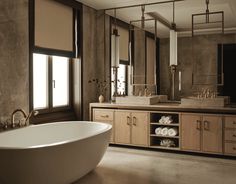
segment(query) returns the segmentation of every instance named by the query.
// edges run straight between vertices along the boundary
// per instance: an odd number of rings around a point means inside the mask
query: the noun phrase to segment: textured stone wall
[[[109,17],[104,18],[103,12],[97,11],[87,6],[83,6],[83,56],[82,61],[83,85],[82,90],[83,110],[82,115],[83,113],[83,120],[89,120],[89,103],[98,102],[98,98],[99,92],[97,86],[93,83],[88,83],[89,80],[95,79],[99,79],[101,81],[109,79],[110,72],[109,65],[109,36],[106,37],[106,45],[104,45],[104,19],[106,21],[105,27],[106,31],[106,35],[109,35]],[[105,94],[106,98],[106,102],[109,98],[109,89],[107,94]],[[106,49],[106,52],[103,50]]]
[[[217,72],[217,45],[221,43],[236,43],[236,34],[227,34],[223,35],[219,34],[217,35],[206,35],[191,37],[186,37],[178,38],[178,66],[176,75],[175,80],[175,90],[176,100],[180,99],[180,97],[193,95],[198,89],[205,88],[217,89],[217,80],[216,76]],[[161,94],[168,94],[170,97],[171,89],[171,77],[169,65],[169,39],[160,39],[160,77],[161,81],[160,86],[160,90]],[[180,70],[182,73],[182,88],[179,92],[178,85],[178,73]],[[194,78],[192,78],[192,74],[194,74]]]
[[[29,100],[29,59],[28,22],[28,0],[1,0],[0,3],[0,118],[8,117],[14,109],[18,108],[22,108],[28,112]]]

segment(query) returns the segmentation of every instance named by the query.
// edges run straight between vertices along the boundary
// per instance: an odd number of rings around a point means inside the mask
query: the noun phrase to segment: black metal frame
[[[195,25],[211,24],[220,23],[221,23],[222,34],[224,34],[224,12],[222,11],[219,11],[215,12],[209,12],[196,14],[192,14],[192,38],[194,35]],[[216,21],[212,22],[209,20],[210,15],[215,15],[217,14],[221,14],[221,19],[220,21]],[[206,16],[206,22],[196,23],[194,23],[194,19],[195,17],[199,17],[200,16]]]

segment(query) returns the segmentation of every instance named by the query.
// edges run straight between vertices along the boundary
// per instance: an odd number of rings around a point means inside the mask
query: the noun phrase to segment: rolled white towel
[[[168,131],[168,136],[176,136],[178,133],[178,129],[176,128],[169,128]]]
[[[162,128],[160,127],[159,127],[155,129],[155,134],[157,135],[161,135]]]
[[[162,141],[161,139],[160,145],[166,147],[175,147],[175,144],[173,140],[167,139],[163,139]]]
[[[163,124],[165,122],[165,118],[167,117],[163,116],[162,116],[159,121],[159,123]]]
[[[168,134],[168,129],[169,128],[166,127],[162,128],[161,133],[162,136],[167,136]]]
[[[165,124],[169,124],[173,122],[171,121],[173,121],[171,116],[166,116],[165,120]]]

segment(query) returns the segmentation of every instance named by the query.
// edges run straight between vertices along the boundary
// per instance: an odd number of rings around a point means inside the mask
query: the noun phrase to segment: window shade
[[[66,51],[73,51],[73,9],[70,7],[54,1],[52,0],[35,0],[35,46],[36,46],[44,48],[56,49]]]

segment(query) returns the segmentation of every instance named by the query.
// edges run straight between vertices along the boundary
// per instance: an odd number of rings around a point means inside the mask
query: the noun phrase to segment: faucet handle
[[[26,125],[25,120],[25,118],[21,119],[20,119],[16,125],[18,126],[16,127],[22,127]]]

